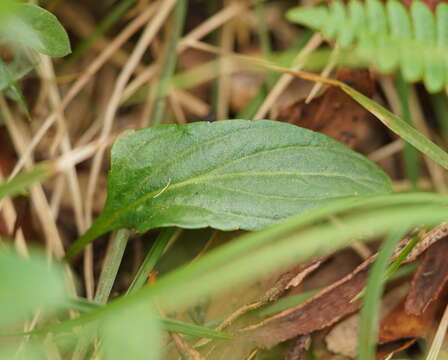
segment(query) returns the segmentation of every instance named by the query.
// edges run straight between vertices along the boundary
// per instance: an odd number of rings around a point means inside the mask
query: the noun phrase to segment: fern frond
[[[367,0],[363,3],[358,0],[351,0],[347,5],[338,0],[327,7],[323,6],[315,7],[300,7],[289,10],[287,16],[289,20],[322,32],[323,36],[329,40],[336,40],[342,49],[348,50],[364,64],[375,68],[382,72],[387,73],[400,69],[405,80],[411,82],[423,80],[428,91],[433,93],[442,90],[444,86],[448,84],[448,3],[439,3],[434,14],[427,5],[418,0],[414,1],[409,10],[398,0],[388,0],[385,4],[379,0]]]

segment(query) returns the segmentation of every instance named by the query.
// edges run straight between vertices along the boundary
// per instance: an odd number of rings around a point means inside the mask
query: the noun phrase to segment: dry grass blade
[[[104,115],[103,127],[99,139],[102,141],[106,141],[111,132],[114,118],[120,103],[121,98],[126,85],[134,70],[149,45],[167,17],[175,4],[175,0],[167,0],[161,4],[153,21],[149,22],[146,27],[127,63],[118,77],[108,106]],[[86,222],[89,226],[91,223],[91,216],[94,193],[97,183],[98,176],[106,147],[101,147],[93,160],[90,178],[87,190],[87,196],[85,205]]]
[[[124,44],[130,37],[152,17],[156,9],[155,5],[152,5],[143,12],[121,32],[122,33],[109,44],[95,61],[91,63],[89,67],[83,72],[81,77],[72,85],[67,93],[62,100],[60,107],[54,112],[46,118],[42,125],[33,137],[26,149],[23,152],[12,173],[15,174],[21,170],[33,152],[38,143],[40,142],[49,129],[57,119],[57,114],[64,111],[68,105],[89,81],[96,72],[105,64],[118,48]]]
[[[286,88],[289,84],[294,78],[294,76],[290,74],[285,73],[277,82],[272,89],[255,115],[253,120],[257,120],[265,118],[268,112],[271,107]],[[315,34],[309,41],[305,47],[301,50],[294,61],[293,70],[298,71],[303,67],[305,63],[308,56],[316,49],[320,46],[322,42],[322,38],[319,34]]]
[[[447,332],[448,326],[448,305],[445,310],[442,318],[438,327],[436,334],[432,343],[430,349],[426,358],[426,360],[434,360],[438,359],[438,356],[444,341],[445,336]]]

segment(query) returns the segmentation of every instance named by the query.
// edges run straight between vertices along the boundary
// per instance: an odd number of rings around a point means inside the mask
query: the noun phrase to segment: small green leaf
[[[153,313],[150,303],[142,301],[129,307],[120,309],[107,317],[100,328],[102,343],[101,348],[105,359],[115,360],[130,359],[154,360],[159,358],[161,338],[160,331],[160,325]]]
[[[29,171],[23,172],[20,173],[10,180],[0,183],[0,198],[7,196],[13,196],[18,194],[24,191],[33,184],[44,180],[51,176],[53,172],[49,164],[42,164],[35,166],[35,168]]]
[[[173,226],[188,228],[211,227],[222,230],[257,230],[278,222],[290,216],[307,211],[337,198],[361,195],[390,193],[390,182],[386,174],[364,157],[327,136],[289,124],[265,120],[254,121],[240,120],[228,120],[211,123],[202,122],[185,125],[163,125],[125,134],[114,145],[112,151],[112,167],[108,180],[108,198],[103,212],[94,224],[69,250],[67,257],[75,255],[88,243],[104,233],[117,228],[134,228],[140,233],[153,228]]]
[[[57,57],[65,56],[71,52],[69,39],[65,30],[54,15],[42,8],[38,6],[30,4],[15,4],[12,8],[7,14],[2,16],[0,23],[0,36],[7,38],[9,41],[30,47],[37,51],[50,56]]]
[[[66,295],[62,269],[58,266],[54,264],[50,266],[42,255],[32,253],[31,259],[25,259],[9,248],[1,248],[0,254],[0,329],[4,329],[8,326],[17,321],[23,321],[33,310],[42,309],[51,309],[62,304],[66,301]]]
[[[17,82],[20,78],[27,74],[33,67],[28,67],[28,68],[16,73],[6,64],[0,59],[0,91],[7,90],[10,92],[11,96],[14,100],[18,102],[24,112],[29,116],[29,111],[24,97],[21,89]]]

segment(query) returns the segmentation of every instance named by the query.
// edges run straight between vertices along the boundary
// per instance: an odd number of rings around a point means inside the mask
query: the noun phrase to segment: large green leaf
[[[257,230],[273,224],[295,214],[307,211],[337,198],[360,195],[384,194],[390,192],[390,182],[385,173],[361,155],[328,137],[290,124],[264,120],[254,122],[243,120],[228,120],[211,123],[202,122],[185,125],[163,125],[125,134],[114,145],[112,151],[112,167],[108,181],[108,198],[103,212],[92,227],[69,250],[68,257],[77,253],[89,242],[108,231],[118,228],[135,228],[139,233],[158,227],[177,226],[187,228],[211,227],[222,230],[232,230],[236,229]]]
[[[3,330],[14,323],[24,320],[36,310],[54,310],[56,306],[61,306],[67,299],[62,268],[58,265],[54,264],[50,266],[42,254],[32,253],[31,259],[25,259],[21,257],[14,251],[5,246],[0,249],[0,329]]]
[[[160,325],[153,313],[151,305],[145,302],[140,302],[139,304],[118,310],[114,314],[110,314],[105,320],[100,328],[102,343],[101,349],[105,359],[115,360],[119,360],[127,358],[138,360],[138,359],[153,360],[159,359],[161,338],[160,331]]]
[[[0,26],[0,36],[6,38],[12,42],[30,47],[37,51],[50,56],[57,57],[61,57],[70,53],[70,44],[67,33],[54,15],[42,8],[31,4],[16,4],[11,6],[10,11],[1,17]]]

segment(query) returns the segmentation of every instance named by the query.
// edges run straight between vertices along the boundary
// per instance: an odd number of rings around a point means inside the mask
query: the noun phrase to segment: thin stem
[[[104,34],[116,24],[123,16],[126,12],[137,0],[121,0],[112,10],[100,23],[89,36],[83,39],[74,51],[67,63],[72,63],[86,52],[92,45],[96,39],[100,36]]]
[[[417,149],[408,143],[406,142],[404,145],[404,157],[405,169],[407,176],[410,181],[412,185],[413,189],[417,190],[417,185],[420,175],[419,162]],[[396,85],[398,96],[400,100],[401,106],[401,115],[404,121],[413,126],[413,122],[409,104],[409,86],[404,80],[400,74],[396,81]]]
[[[130,231],[126,229],[121,229],[113,233],[109,241],[109,245],[103,266],[94,300],[98,303],[103,304],[107,302],[117,275],[130,234]]]
[[[395,248],[398,243],[405,234],[405,230],[400,227],[397,231],[392,231],[382,246],[377,259],[371,269],[367,283],[366,294],[361,312],[361,317],[359,327],[360,329],[358,347],[358,359],[363,360],[375,359],[375,348],[379,319],[379,311],[380,301],[384,287],[384,277],[389,261],[393,254]]]
[[[170,82],[176,66],[178,52],[176,51],[184,26],[187,7],[188,3],[187,0],[178,0],[172,16],[172,29],[168,37],[162,64],[159,81],[155,97],[155,106],[150,118],[150,123],[153,125],[159,125],[162,121],[166,106],[166,96],[169,91]]]
[[[176,238],[177,238],[181,231],[174,228],[167,228],[162,230],[161,230],[149,252],[147,254],[134,279],[127,291],[127,294],[130,294],[134,292],[139,289],[145,284],[146,280],[152,271],[169,243]]]

